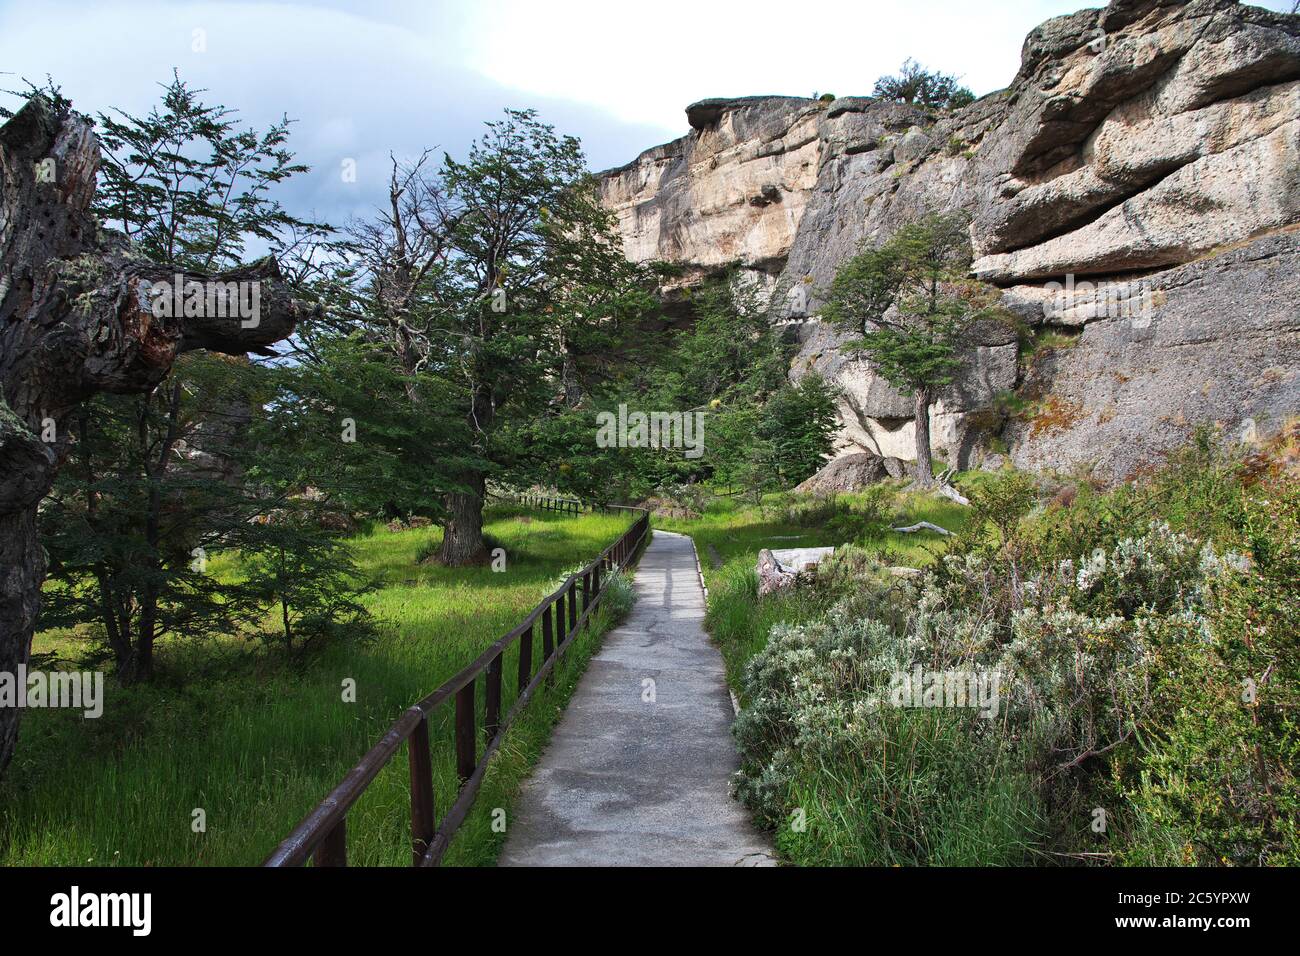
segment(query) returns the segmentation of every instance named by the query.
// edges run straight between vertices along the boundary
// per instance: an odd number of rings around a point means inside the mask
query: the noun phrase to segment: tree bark
[[[438,563],[450,566],[460,566],[486,563],[490,557],[482,532],[485,491],[485,481],[481,475],[464,476],[462,482],[468,490],[450,492],[444,497],[447,516],[444,525],[444,537],[437,556]]]
[[[37,95],[0,128],[0,671],[12,673],[28,660],[47,560],[36,536],[36,512],[71,444],[70,423],[80,403],[98,392],[144,393],[159,385],[179,353],[202,348],[234,354],[260,350],[290,334],[306,308],[293,299],[273,259],[221,274],[183,273],[182,281],[257,282],[260,296],[259,317],[250,323],[236,314],[155,316],[149,291],[155,281],[174,282],[176,270],[144,261],[123,236],[101,228],[90,212],[100,155],[91,120]],[[19,708],[0,708],[0,773],[8,766],[17,738]]]
[[[914,395],[914,421],[916,452],[915,482],[922,487],[931,487],[934,482],[932,467],[929,412],[931,397],[928,389],[917,389]]]

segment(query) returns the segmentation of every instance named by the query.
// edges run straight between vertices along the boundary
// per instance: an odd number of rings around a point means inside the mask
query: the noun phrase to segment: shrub
[[[873,95],[880,99],[917,105],[928,109],[941,110],[959,109],[973,102],[975,98],[970,90],[960,85],[958,77],[926,69],[909,57],[902,65],[897,75],[880,77],[876,82]]]
[[[1102,495],[1083,482],[1071,499],[1040,509],[1036,485],[1022,476],[1000,476],[975,492],[975,521],[937,567],[915,580],[895,579],[867,552],[845,548],[819,568],[816,590],[837,603],[817,618],[773,627],[767,646],[751,658],[742,681],[746,706],[735,727],[742,760],[735,793],[762,823],[778,829],[778,846],[798,862],[1017,862],[1043,853],[1131,863],[1291,863],[1300,858],[1297,704],[1300,616],[1300,498],[1294,484],[1246,500],[1233,488],[1232,470],[1202,445],[1149,482]],[[894,706],[892,679],[916,668],[999,676],[997,721],[970,712]],[[1188,517],[1190,501],[1204,503],[1203,525],[1228,529],[1216,544],[1154,516]],[[1115,824],[1097,835],[1088,826],[1095,808],[1106,808]]]
[[[796,862],[861,865],[922,864],[962,865],[1024,862],[1040,824],[1036,798],[1026,774],[1009,764],[1006,742],[980,719],[959,713],[901,709],[887,705],[888,684],[909,650],[883,622],[858,617],[842,605],[819,622],[775,627],[768,647],[750,661],[744,677],[750,703],[734,725],[743,765],[735,780],[735,794],[763,823],[778,830],[778,846]]]
[[[802,528],[824,529],[846,541],[861,542],[879,539],[888,530],[896,494],[892,487],[880,484],[850,495],[828,494],[807,495],[788,493],[776,496],[762,505],[763,515],[773,521]]]
[[[1215,574],[1207,580],[1203,602],[1208,609],[1204,625],[1187,620],[1158,647],[1160,681],[1154,693],[1156,704],[1140,727],[1144,745],[1121,780],[1119,791],[1133,805],[1133,835],[1120,851],[1121,862],[1145,865],[1204,863],[1296,865],[1300,860],[1300,728],[1295,716],[1300,699],[1300,639],[1300,489],[1293,483],[1278,486],[1241,505],[1242,539],[1253,566],[1249,573]]]

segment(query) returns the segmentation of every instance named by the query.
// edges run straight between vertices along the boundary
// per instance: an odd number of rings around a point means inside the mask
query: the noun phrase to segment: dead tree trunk
[[[251,318],[198,295],[189,315],[157,316],[151,291],[157,282],[175,283],[174,270],[145,262],[121,235],[101,229],[90,212],[100,155],[91,120],[37,96],[0,127],[0,672],[13,673],[28,660],[45,570],[45,555],[36,535],[37,510],[69,448],[72,416],[79,404],[97,392],[142,393],[159,385],[179,353],[202,348],[233,354],[257,351],[290,334],[305,307],[293,300],[273,259],[220,275],[182,274],[183,288],[214,289],[213,283],[256,282],[261,306]],[[0,773],[7,766],[17,739],[19,709],[0,707]]]

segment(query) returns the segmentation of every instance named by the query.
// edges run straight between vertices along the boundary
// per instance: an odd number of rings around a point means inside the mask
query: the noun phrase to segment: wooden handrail
[[[475,660],[422,699],[408,708],[358,763],[273,851],[262,865],[270,867],[299,866],[312,859],[316,866],[345,866],[347,861],[347,814],[405,741],[410,772],[412,864],[418,866],[437,866],[473,804],[489,762],[518,713],[526,706],[567,648],[595,614],[604,595],[604,577],[611,571],[629,566],[649,532],[649,513],[645,509],[605,504],[584,505],[576,499],[523,497],[523,503],[536,508],[545,500],[552,504],[543,510],[580,514],[584,506],[591,510],[626,510],[639,515],[628,529],[588,565],[569,575],[558,589],[543,599],[515,628],[489,646]],[[429,740],[429,716],[438,706],[455,699],[454,737],[460,786],[456,798],[436,827]],[[517,698],[504,718],[500,714],[502,673],[506,649],[521,640]],[[485,722],[483,755],[477,756],[476,709],[478,676],[485,676]],[[533,672],[533,630],[540,618],[543,636],[542,659]],[[582,591],[581,614],[578,607],[578,591]]]

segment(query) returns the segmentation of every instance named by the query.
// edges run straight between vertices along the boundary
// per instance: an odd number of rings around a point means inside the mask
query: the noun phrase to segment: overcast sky
[[[293,212],[339,223],[382,200],[387,153],[408,156],[429,145],[457,154],[504,107],[536,107],[546,121],[581,138],[593,170],[624,164],[642,150],[686,133],[684,106],[704,97],[762,94],[869,94],[877,75],[895,70],[905,56],[958,75],[979,95],[1000,89],[1014,76],[1024,35],[1039,22],[1087,5],[1079,0],[923,0],[827,2],[816,0],[659,0],[653,4],[598,0],[402,0],[398,2],[163,2],[159,0],[0,0],[0,67],[9,88],[50,74],[80,111],[147,111],[174,67],[193,85],[210,91],[205,99],[238,109],[247,122],[261,127],[284,113],[298,120],[290,144],[313,172],[284,187],[280,197]],[[345,159],[356,160],[357,182],[345,183],[339,171]],[[1275,10],[1291,0],[1267,0]]]

